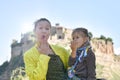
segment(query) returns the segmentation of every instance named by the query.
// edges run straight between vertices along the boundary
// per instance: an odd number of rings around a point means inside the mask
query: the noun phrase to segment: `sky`
[[[44,18],[44,17],[50,20],[53,26],[57,23],[58,23],[62,26],[72,29],[79,27],[84,27],[88,29],[92,33],[94,37],[98,37],[101,35],[103,35],[107,37],[111,37],[113,39],[114,45],[113,45],[115,49],[120,49],[120,7],[120,0],[0,0],[0,46],[0,64],[7,60],[10,60],[11,51],[11,47],[10,46],[12,42],[13,39],[17,39],[19,42],[22,34],[33,30],[34,24],[35,21],[40,18]]]

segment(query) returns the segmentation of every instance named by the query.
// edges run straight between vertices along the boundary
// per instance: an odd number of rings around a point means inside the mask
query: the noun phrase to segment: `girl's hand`
[[[78,47],[79,47],[78,42],[77,40],[74,40],[72,41],[70,46],[72,51],[71,56],[73,58],[77,57],[76,56],[76,51]]]

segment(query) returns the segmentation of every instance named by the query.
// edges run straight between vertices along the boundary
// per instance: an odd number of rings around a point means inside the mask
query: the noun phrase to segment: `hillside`
[[[97,78],[103,78],[107,80],[119,80],[120,78],[120,62],[120,58],[119,56],[115,56],[114,53],[113,43],[109,41],[105,42],[107,41],[100,39],[92,38],[91,42],[92,48],[95,53],[96,57],[96,66]],[[0,66],[1,73],[0,76],[0,80],[28,80],[28,78],[25,73],[24,67],[23,56],[24,52],[33,46],[35,42],[35,37],[33,33],[31,32],[24,34],[21,37],[21,41],[19,42],[16,41],[18,40],[13,40],[13,42],[11,44],[11,57],[10,62],[6,62],[6,63]],[[49,41],[50,43],[59,45],[65,47],[69,52],[70,50],[69,46],[71,39],[70,35],[72,31],[73,30],[60,27],[59,28],[53,27],[51,36],[50,37]]]

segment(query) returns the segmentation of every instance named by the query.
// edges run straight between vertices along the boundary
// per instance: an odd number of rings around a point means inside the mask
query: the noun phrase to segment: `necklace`
[[[41,53],[46,55],[53,54],[54,54],[54,53],[50,46],[48,47],[43,47],[45,48],[39,47],[37,47],[37,50]]]

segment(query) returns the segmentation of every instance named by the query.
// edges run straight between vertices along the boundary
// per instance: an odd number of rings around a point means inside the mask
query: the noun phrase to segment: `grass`
[[[110,80],[120,80],[120,75],[119,75],[112,71],[113,78]]]
[[[103,65],[97,64],[96,65],[96,73],[97,73],[96,77],[98,78],[102,78],[102,77],[103,71],[102,73],[104,66]]]

